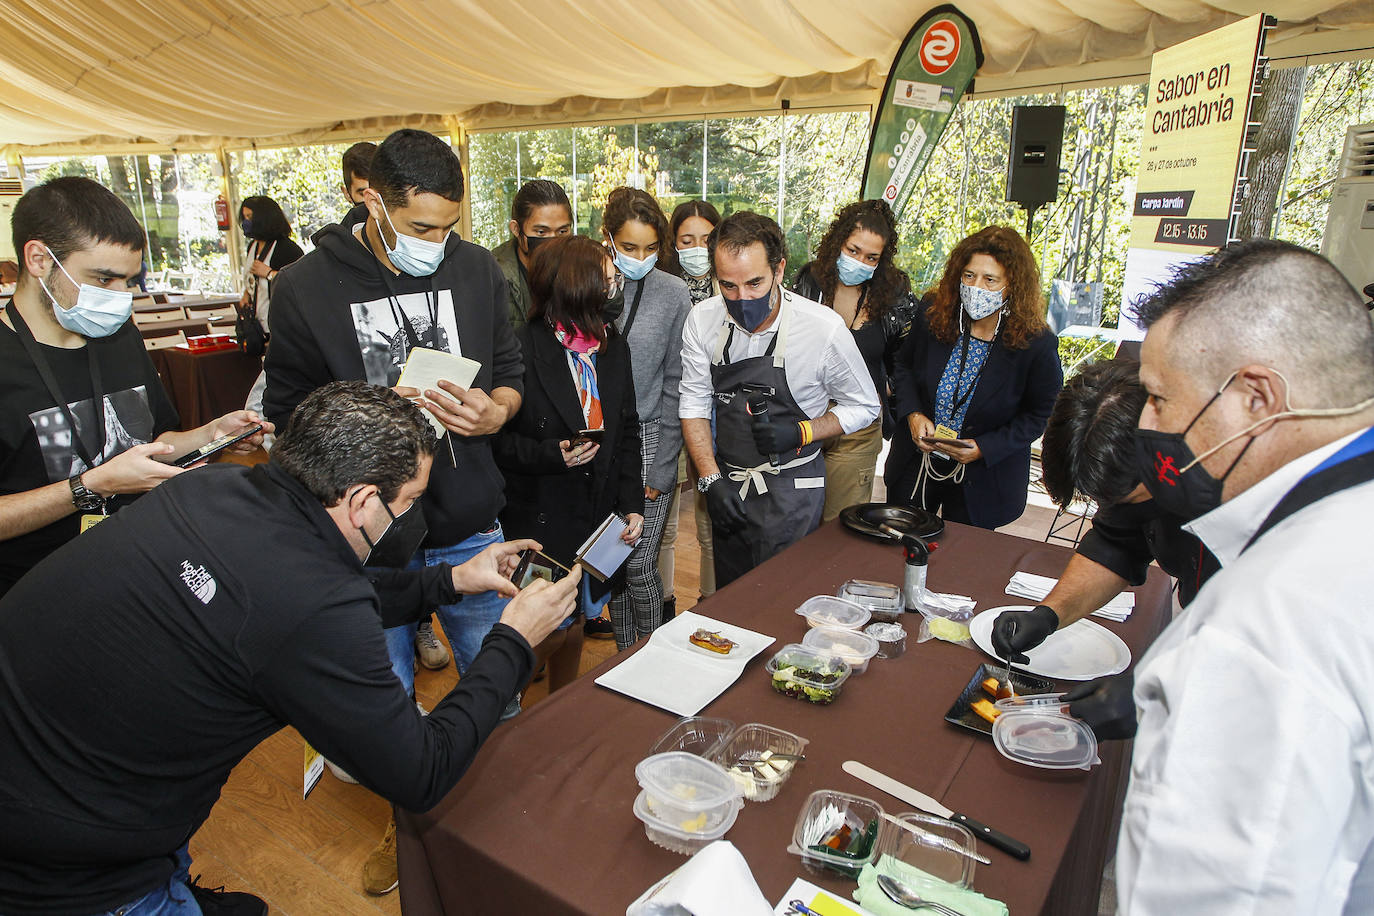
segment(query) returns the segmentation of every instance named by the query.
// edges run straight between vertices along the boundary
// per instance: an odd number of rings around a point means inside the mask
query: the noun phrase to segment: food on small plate
[[[704,649],[727,656],[738,644],[724,637],[720,633],[700,628],[691,634],[689,638],[690,642]]]
[[[985,698],[981,698],[971,702],[970,707],[976,714],[990,723],[994,722],[1001,714],[991,700]]]
[[[1005,699],[1014,695],[1014,694],[1009,684],[1005,683],[994,677],[988,677],[981,684],[983,690],[996,699]]]

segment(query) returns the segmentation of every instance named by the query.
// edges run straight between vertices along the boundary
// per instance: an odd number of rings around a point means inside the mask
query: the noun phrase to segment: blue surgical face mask
[[[838,280],[843,284],[850,287],[859,285],[871,279],[874,274],[876,267],[862,262],[842,252],[837,259]]]
[[[49,253],[58,267],[73,285],[78,287],[78,295],[75,304],[69,309],[63,309],[41,278],[38,282],[52,302],[55,316],[59,324],[65,329],[88,338],[102,338],[110,336],[128,321],[132,313],[133,292],[104,288],[87,284],[77,284],[49,249]]]
[[[678,261],[687,275],[695,278],[704,276],[710,271],[710,266],[708,249],[704,247],[691,247],[693,248],[677,249]]]
[[[387,244],[384,235],[379,231],[389,259],[396,268],[413,277],[423,277],[432,275],[444,259],[447,234],[444,241],[433,242],[399,233],[391,221],[385,203],[381,204],[388,223],[396,237],[395,248]]]
[[[241,220],[240,224],[243,235],[248,238],[252,238],[252,231],[253,223],[251,218],[246,218]]]
[[[976,321],[988,317],[1003,307],[1004,303],[1004,296],[1001,290],[989,290],[979,287],[960,283],[960,297],[964,310],[972,320]]]
[[[628,280],[642,280],[652,270],[658,259],[658,253],[654,252],[644,259],[637,259],[629,256],[613,246],[613,257],[615,265]]]
[[[765,321],[772,310],[772,302],[774,287],[761,297],[752,299],[724,299],[726,307],[731,317],[741,326],[752,333]]]

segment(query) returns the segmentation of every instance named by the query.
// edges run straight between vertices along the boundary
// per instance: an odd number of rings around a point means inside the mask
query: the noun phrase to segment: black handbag
[[[258,319],[257,304],[258,283],[255,277],[252,284],[252,296],[248,304],[236,304],[235,335],[239,349],[250,357],[261,358],[265,353],[268,336]]]

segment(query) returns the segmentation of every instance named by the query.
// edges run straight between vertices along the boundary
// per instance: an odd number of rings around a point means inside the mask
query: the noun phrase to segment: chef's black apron
[[[799,406],[789,390],[785,370],[787,339],[792,308],[790,292],[782,291],[777,332],[764,355],[731,361],[730,347],[744,347],[748,336],[727,318],[722,323],[711,367],[715,404],[715,451],[721,471],[731,485],[740,487],[747,521],[741,533],[727,534],[713,523],[713,554],[717,588],[723,587],[802,538],[819,526],[823,511],[825,466],[818,441],[778,457],[776,468],[755,446],[748,404],[751,397],[742,390],[745,384],[772,387],[773,395],[767,398],[769,422],[812,420]]]

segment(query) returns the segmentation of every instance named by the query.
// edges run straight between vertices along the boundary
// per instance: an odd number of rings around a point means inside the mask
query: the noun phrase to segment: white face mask
[[[69,309],[64,309],[40,278],[40,286],[52,301],[56,320],[65,329],[88,338],[101,338],[110,336],[128,321],[132,313],[133,292],[123,291],[76,283],[49,248],[48,251],[55,263],[72,284],[79,288],[76,303]]]
[[[1004,296],[1002,291],[989,290],[979,287],[960,283],[960,297],[964,310],[972,320],[977,321],[992,315],[1004,306]]]
[[[444,241],[433,242],[399,233],[392,222],[385,204],[379,197],[384,213],[396,239],[395,247],[388,245],[383,234],[379,231],[384,246],[393,265],[410,276],[421,277],[433,275],[444,258],[447,232]]]
[[[688,275],[695,278],[704,276],[709,272],[710,266],[708,249],[703,247],[677,248],[677,254],[679,263]]]

